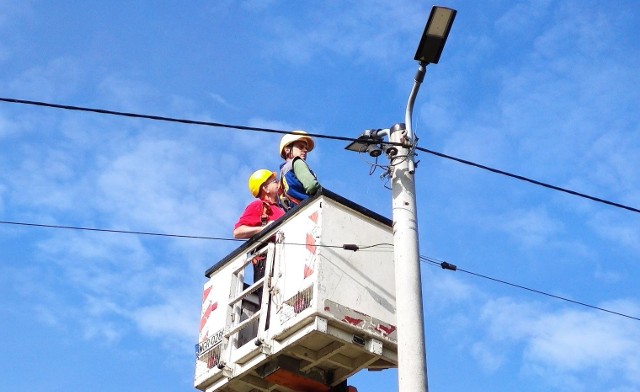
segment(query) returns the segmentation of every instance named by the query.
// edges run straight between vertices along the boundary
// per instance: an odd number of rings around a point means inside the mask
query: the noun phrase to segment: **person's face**
[[[277,195],[278,191],[278,183],[275,177],[276,176],[274,176],[269,179],[263,183],[262,187],[262,191],[267,195],[271,195],[272,196]]]
[[[306,160],[306,157],[308,149],[307,144],[305,141],[299,140],[300,141],[295,141],[291,146],[291,157],[294,158],[299,157],[305,160]]]

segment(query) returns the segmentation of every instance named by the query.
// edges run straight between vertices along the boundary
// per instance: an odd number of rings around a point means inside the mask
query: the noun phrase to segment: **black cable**
[[[92,228],[88,227],[60,225],[44,224],[10,221],[0,221],[0,224],[13,225],[44,228],[57,229],[77,230],[84,231],[104,232],[109,233],[142,235],[180,238],[193,239],[217,240],[224,241],[243,241],[245,240],[230,238],[205,236],[185,235],[163,233],[136,231],[131,231],[112,229]]]
[[[598,310],[612,314],[635,320],[640,322],[640,318],[593,305],[588,304],[583,302],[570,299],[560,296],[548,293],[543,291],[512,283],[506,281],[470,271],[460,268],[453,264],[443,261],[434,259],[424,256],[420,256],[420,259],[429,263],[440,266],[443,269],[447,270],[464,272],[471,275],[507,285],[550,297],[556,299],[579,305],[593,309]]]
[[[60,109],[96,113],[110,115],[153,120],[186,124],[235,129],[241,130],[262,132],[280,134],[290,134],[292,131],[279,130],[257,127],[227,124],[205,121],[191,120],[155,115],[150,115],[94,108],[49,103],[45,102],[0,97],[1,102],[29,105]],[[308,131],[307,135],[313,137],[353,142],[359,140],[356,138],[309,133]],[[386,143],[390,145],[395,143]]]
[[[251,131],[281,134],[290,134],[290,131],[270,129],[266,128],[227,124],[212,122],[183,119],[154,115],[149,115],[101,109],[49,103],[44,102],[0,97],[0,102],[30,105],[37,106],[95,113],[146,119],[195,125],[226,128]],[[486,166],[484,165],[438,152],[425,148],[414,146],[413,148],[420,151],[492,172],[551,189],[623,209],[634,212],[640,213],[640,209],[607,200],[553,185],[522,176]],[[357,138],[353,138],[338,136],[332,136],[323,134],[307,133],[312,137],[344,141],[362,141]],[[384,142],[389,145],[402,145],[402,143],[390,142]]]
[[[375,247],[384,246],[388,246],[392,247],[395,246],[391,243],[378,243],[374,244],[363,246],[355,244],[344,244],[340,247],[346,250],[350,250],[354,252],[364,250],[370,249]]]
[[[138,231],[131,231],[115,229],[108,229],[76,226],[45,224],[0,220],[0,224],[53,229],[59,229],[97,232],[123,234],[153,236],[205,240],[232,241],[239,242],[243,242],[247,239],[239,239],[222,237],[187,235],[165,233]],[[376,243],[378,244],[362,245],[350,244],[336,245],[316,244],[315,247],[343,249],[355,251],[362,250],[366,250],[381,246],[393,246],[393,244],[387,243]],[[308,243],[284,242],[284,244],[306,246]]]
[[[151,232],[93,228],[87,227],[32,223],[0,220],[0,224],[13,225],[53,229],[61,229],[125,234],[155,236],[178,238],[208,240],[231,241],[242,242],[247,240],[230,238],[206,236],[185,235]],[[465,272],[465,273],[532,292],[579,305],[640,321],[640,318],[613,311],[607,309],[548,293],[488,276],[462,269],[453,264],[443,261],[434,259],[424,256],[420,256],[420,259],[448,270]],[[394,246],[390,243],[379,243],[362,246],[354,244],[332,245],[326,245],[318,244],[317,247],[334,248],[356,251],[368,249],[380,246]],[[287,242],[286,244],[293,245],[308,245],[305,243],[291,243]]]
[[[510,177],[544,187],[569,194],[616,207],[625,209],[633,212],[640,213],[640,209],[628,206],[589,195],[553,185],[515,174],[504,171],[466,160],[447,155],[442,153],[431,150],[425,148],[417,147],[417,150],[421,151],[440,157],[452,160],[467,165],[472,166],[498,174],[504,175]]]

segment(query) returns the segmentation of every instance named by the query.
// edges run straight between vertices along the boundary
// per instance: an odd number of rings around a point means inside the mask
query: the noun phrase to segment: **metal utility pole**
[[[433,6],[418,48],[414,57],[420,63],[409,98],[405,114],[405,123],[396,124],[389,129],[367,131],[355,142],[349,145],[347,149],[359,152],[366,152],[375,157],[379,156],[384,146],[383,137],[388,136],[391,143],[385,150],[390,160],[392,199],[396,301],[396,313],[398,328],[398,387],[400,392],[428,392],[428,386],[424,329],[423,302],[419,255],[419,244],[415,184],[415,150],[417,139],[412,129],[412,117],[413,107],[418,91],[426,73],[426,66],[430,63],[438,63],[442,51],[457,11],[448,8]]]
[[[398,328],[398,377],[399,391],[409,391],[424,392],[428,390],[424,330],[422,291],[419,257],[419,243],[414,174],[414,155],[411,147],[399,146],[397,154],[391,158],[392,176],[391,180],[393,221],[396,300],[396,309]],[[408,143],[412,140],[403,124],[396,124],[391,130],[391,142]]]

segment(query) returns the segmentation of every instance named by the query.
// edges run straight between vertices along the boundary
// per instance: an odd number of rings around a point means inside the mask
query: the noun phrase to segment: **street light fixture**
[[[438,64],[438,62],[457,12],[456,10],[444,7],[433,6],[430,15],[420,42],[415,55],[414,59],[421,62]]]
[[[367,130],[360,136],[346,147],[346,149],[352,151],[360,153],[366,152],[373,157],[377,157],[381,155],[383,151],[384,136],[390,136],[389,129],[373,129],[371,130]]]
[[[426,72],[426,65],[438,62],[457,11],[449,8],[433,6],[414,59],[420,62],[409,97],[405,113],[405,122],[393,125],[390,129],[365,131],[358,139],[346,148],[352,151],[365,152],[377,157],[383,149],[383,139],[386,135],[393,147],[385,150],[390,162],[393,220],[396,308],[398,331],[398,391],[427,392],[428,388],[424,331],[422,288],[420,269],[417,212],[415,192],[415,147],[418,141],[412,130],[412,115],[414,102]]]

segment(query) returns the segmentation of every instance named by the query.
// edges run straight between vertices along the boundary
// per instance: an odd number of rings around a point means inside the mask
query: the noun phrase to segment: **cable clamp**
[[[457,270],[457,266],[453,264],[447,262],[443,262],[441,263],[440,264],[441,268],[443,269],[455,271]]]
[[[347,250],[351,250],[355,252],[356,251],[360,249],[358,245],[354,244],[343,244],[343,249]]]

